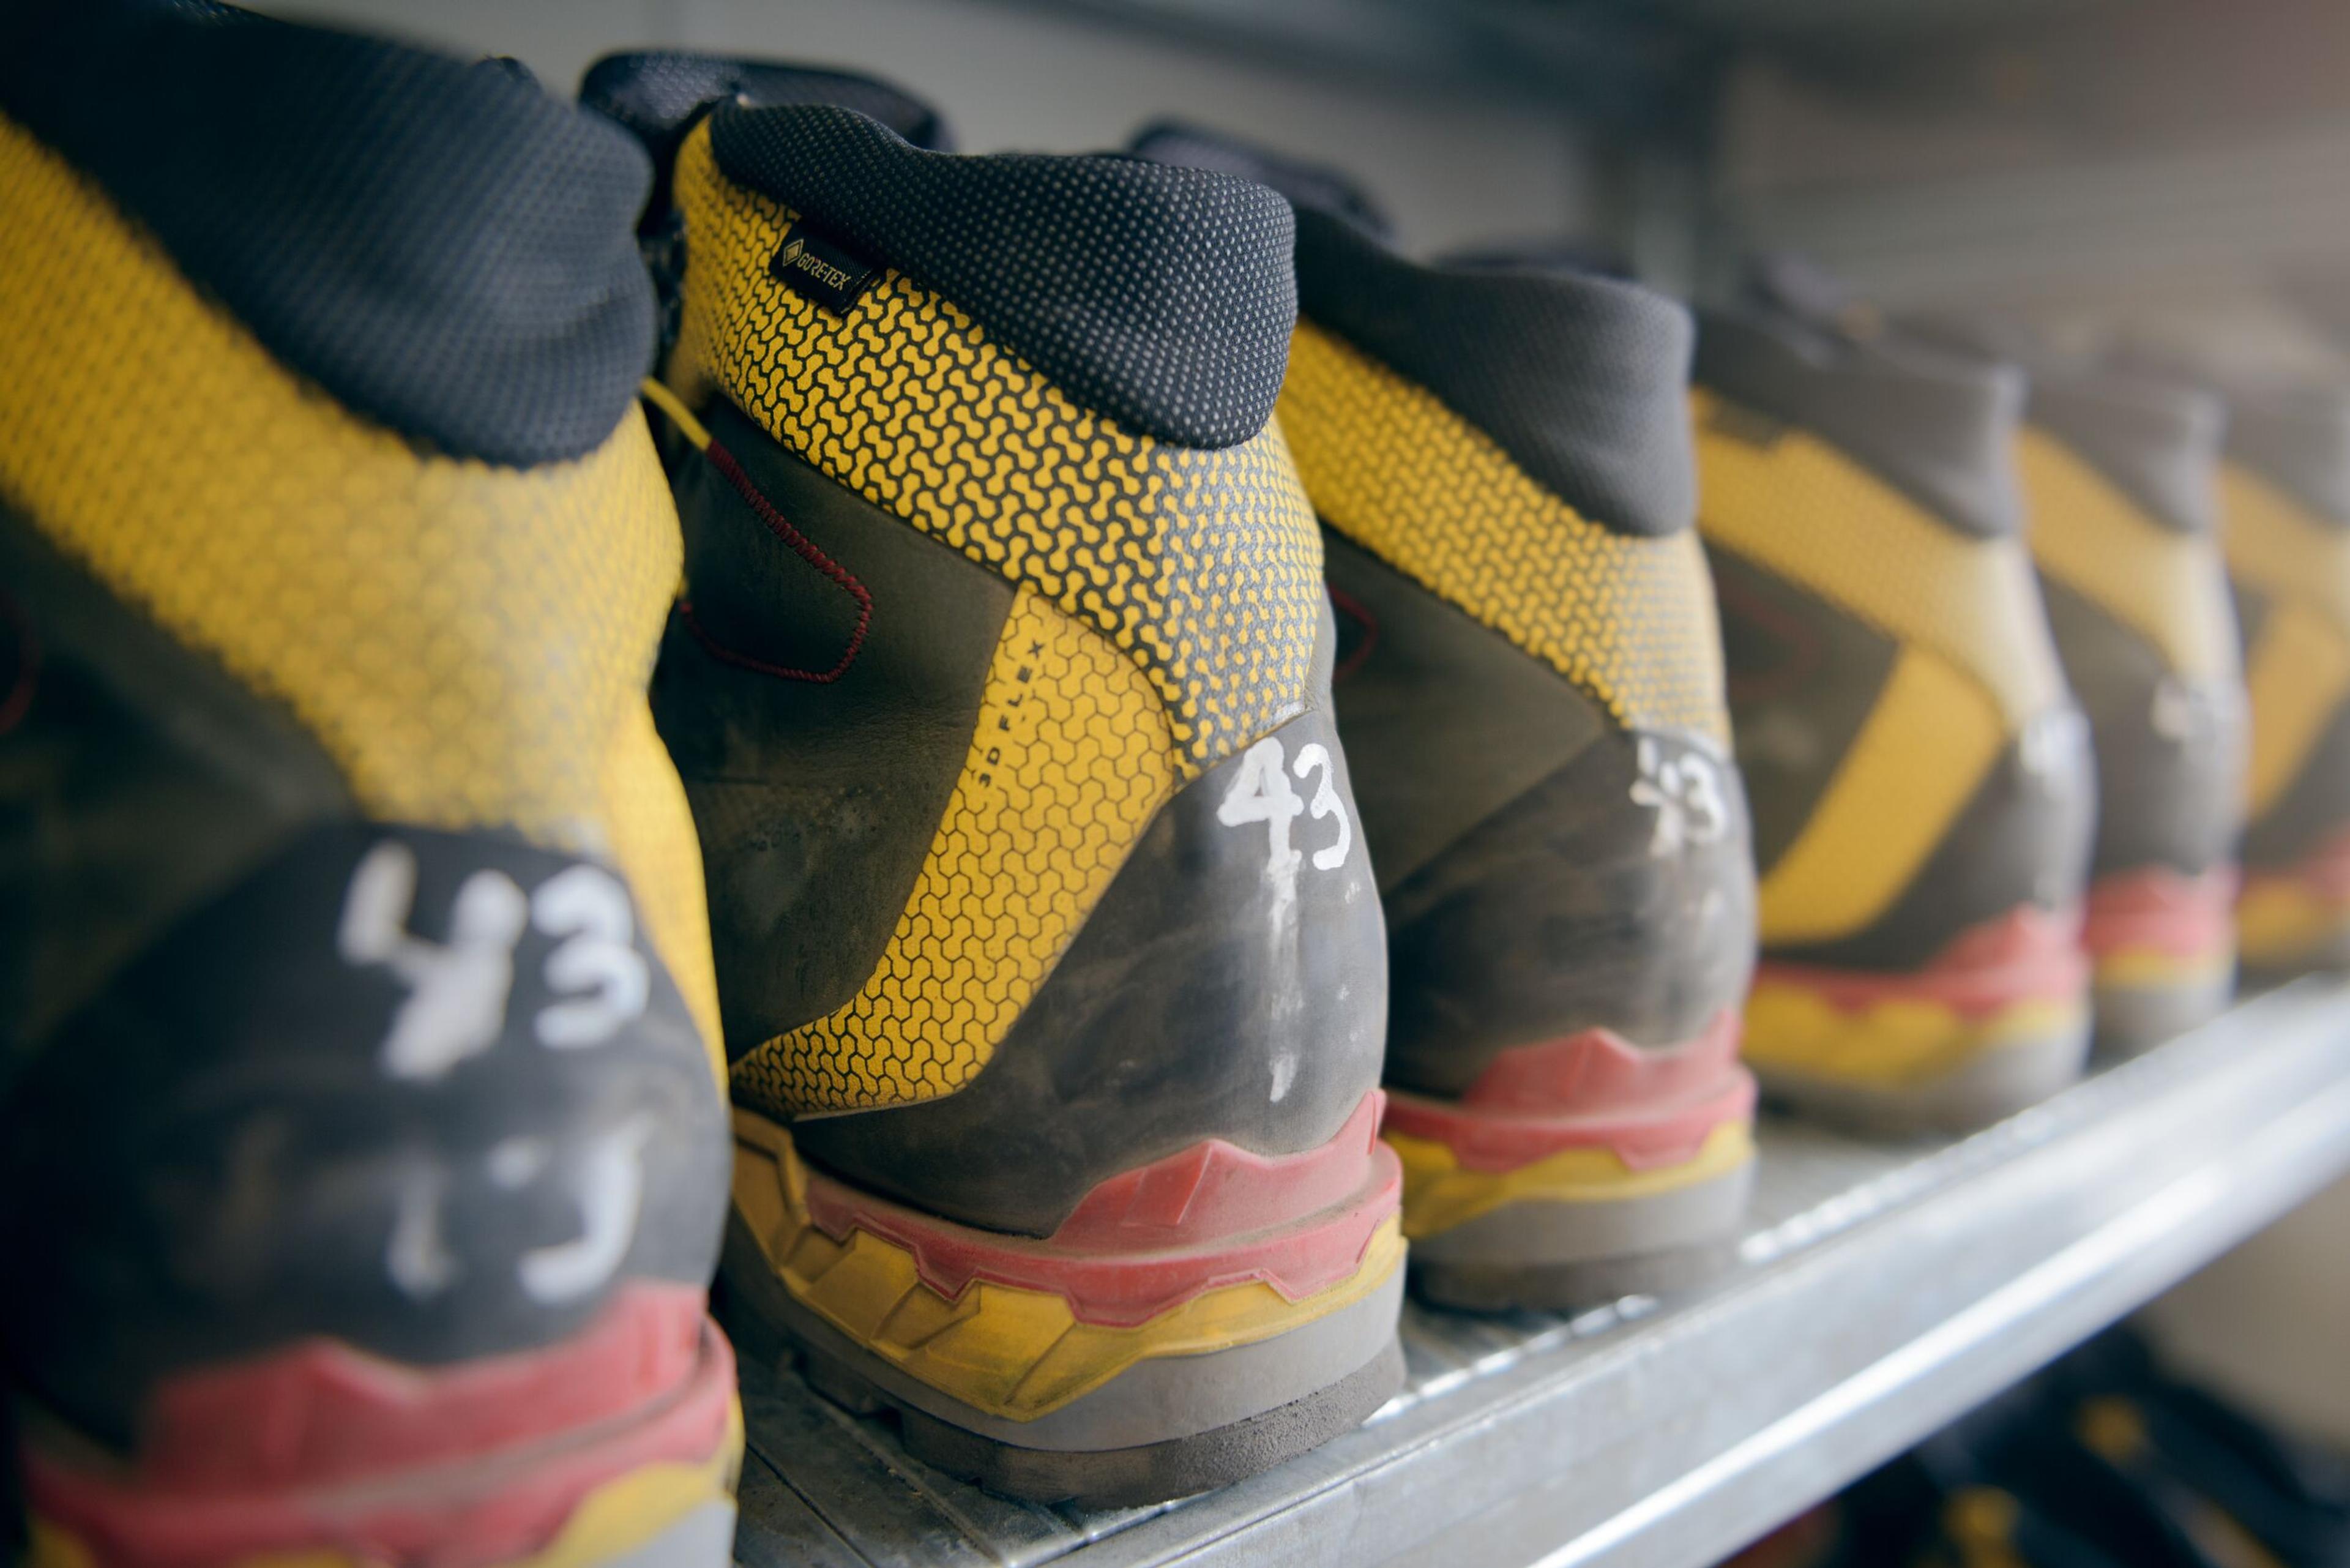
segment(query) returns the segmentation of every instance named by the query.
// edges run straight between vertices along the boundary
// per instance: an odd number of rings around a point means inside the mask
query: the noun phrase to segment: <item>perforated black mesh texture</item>
[[[1368,232],[1384,239],[1392,237],[1392,226],[1385,212],[1369,192],[1337,169],[1283,156],[1180,121],[1164,119],[1149,124],[1135,132],[1128,148],[1135,155],[1156,162],[1222,172],[1266,185],[1298,207],[1312,208],[1347,217]]]
[[[1149,126],[1133,140],[1137,154],[1252,177],[1291,199],[1297,217],[1297,294],[1302,313],[1430,391],[1497,442],[1524,471],[1589,518],[1618,532],[1656,536],[1690,525],[1695,516],[1694,467],[1686,402],[1692,329],[1687,310],[1663,296],[1631,285],[1550,267],[1426,266],[1408,260],[1383,242],[1371,199],[1343,174],[1277,157],[1242,141],[1187,125]]]
[[[879,122],[842,108],[794,106],[754,109],[722,103],[711,115],[713,151],[724,174],[802,213],[813,225],[943,296],[1077,400],[1135,431],[1192,447],[1222,448],[1245,440],[1264,427],[1280,387],[1295,310],[1290,208],[1274,193],[1230,177],[1112,156],[1003,154],[962,157],[916,149]]]
[[[0,109],[82,168],[153,233],[192,279],[215,295],[281,359],[363,415],[452,453],[519,465],[579,455],[607,439],[631,401],[653,348],[654,300],[630,233],[650,177],[644,151],[616,128],[560,102],[503,65],[474,65],[376,38],[271,21],[227,8],[157,0],[26,0],[0,9]]]

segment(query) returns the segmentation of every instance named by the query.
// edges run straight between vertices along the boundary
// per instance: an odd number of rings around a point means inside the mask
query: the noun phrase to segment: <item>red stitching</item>
[[[1336,586],[1326,582],[1326,587],[1335,610],[1359,623],[1363,628],[1363,636],[1355,649],[1332,670],[1332,680],[1334,685],[1356,673],[1367,660],[1378,643],[1380,635],[1377,618],[1367,607]]]
[[[780,679],[819,684],[837,682],[856,659],[868,636],[874,612],[873,597],[863,583],[799,532],[764,496],[730,452],[712,439],[702,451],[712,464],[737,491],[775,536],[854,598],[858,607],[858,621],[838,660],[829,670],[819,672],[775,665],[734,650],[717,641],[698,621],[690,598],[681,599],[677,607],[681,622],[711,655],[724,662]]]

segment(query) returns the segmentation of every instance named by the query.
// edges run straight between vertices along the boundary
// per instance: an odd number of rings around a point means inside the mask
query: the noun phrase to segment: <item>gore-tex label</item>
[[[795,224],[772,259],[768,270],[774,278],[836,316],[844,316],[876,276],[879,268],[801,224]]]

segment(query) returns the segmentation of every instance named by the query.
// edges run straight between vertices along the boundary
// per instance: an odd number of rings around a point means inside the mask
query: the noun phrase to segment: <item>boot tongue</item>
[[[740,98],[754,108],[793,104],[829,104],[851,109],[889,128],[911,145],[930,151],[952,151],[955,139],[938,109],[891,84],[856,74],[794,63],[683,51],[646,50],[609,55],[597,61],[581,80],[580,103],[620,123],[644,141],[658,163],[665,165],[704,110],[716,102]]]
[[[1128,148],[1132,154],[1150,161],[1204,170],[1246,179],[1274,190],[1295,207],[1343,219],[1363,232],[1384,241],[1393,238],[1388,215],[1369,192],[1346,174],[1331,167],[1289,158],[1229,136],[1177,120],[1162,119],[1137,130]]]

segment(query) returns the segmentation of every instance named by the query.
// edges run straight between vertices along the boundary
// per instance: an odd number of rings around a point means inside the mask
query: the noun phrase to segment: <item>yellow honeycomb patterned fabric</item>
[[[681,337],[667,376],[691,405],[722,392],[778,440],[837,482],[1097,628],[1138,664],[1159,696],[1191,773],[1235,753],[1304,709],[1323,593],[1318,535],[1277,426],[1227,450],[1191,450],[1132,433],[1077,406],[949,302],[888,270],[839,317],[772,280],[766,267],[795,217],[778,202],[726,180],[714,164],[705,123],[681,151],[676,181],[691,256]]]
[[[1698,392],[1693,394],[1700,473],[1700,528],[1709,545],[1727,546],[1754,565],[1830,601],[1887,636],[1935,652],[1989,692],[2010,734],[2064,699],[2065,689],[2032,566],[2021,539],[1971,537],[1941,524],[1901,493],[1818,439]]]
[[[1278,410],[1315,508],[1334,529],[1562,672],[1625,726],[1686,731],[1728,744],[1718,620],[1700,542],[1690,530],[1663,538],[1619,535],[1584,517],[1520,469],[1499,446],[1427,391],[1319,327],[1298,325]]]
[[[2100,607],[2157,648],[2173,671],[2197,680],[2232,681],[2240,676],[2240,651],[2219,546],[2210,537],[2184,534],[2159,523],[2071,449],[2046,432],[2027,426],[2020,434],[2016,453],[2030,516],[2030,552],[2043,574]]]
[[[910,1103],[948,1094],[970,1082],[1042,983],[1155,814],[1178,788],[1183,760],[1161,705],[1140,669],[1103,636],[1032,589],[1017,592],[989,670],[970,753],[883,958],[857,996],[842,1009],[753,1049],[734,1067],[737,1101],[779,1115]]]
[[[98,189],[13,122],[0,119],[0,228],[34,241],[0,246],[0,295],[29,303],[0,343],[0,493],[110,590],[297,717],[337,763],[371,816],[447,829],[507,826],[548,847],[611,857],[629,879],[655,942],[718,1058],[717,1013],[697,844],[675,774],[653,731],[644,692],[682,555],[676,516],[642,418],[632,411],[604,445],[577,461],[525,471],[421,454],[390,431],[360,421],[278,364],[243,326],[204,299]]]
[[[2350,696],[2350,532],[2326,524],[2282,490],[2236,463],[2221,469],[2224,554],[2230,576],[2265,602],[2247,659],[2247,687],[2252,724],[2246,809],[2255,822],[2282,800],[2315,751],[2336,708]]]

